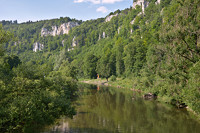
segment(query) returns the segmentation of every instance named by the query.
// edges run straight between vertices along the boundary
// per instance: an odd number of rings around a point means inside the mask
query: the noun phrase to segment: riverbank
[[[49,127],[48,129],[43,132],[52,132],[56,130],[58,132],[63,132],[63,129],[68,132],[84,132],[93,133],[116,132],[129,132],[127,133],[136,132],[140,133],[149,132],[165,132],[186,133],[191,132],[198,133],[200,130],[200,124],[193,118],[188,116],[185,110],[178,110],[168,105],[154,101],[149,101],[142,99],[140,94],[136,92],[131,91],[127,89],[118,88],[102,85],[98,87],[98,85],[93,85],[79,82],[78,86],[79,90],[78,95],[75,106],[78,113],[73,117],[75,119],[62,118],[59,123]],[[144,125],[150,125],[150,128],[145,126]],[[155,125],[152,127],[151,125]]]
[[[113,86],[111,87],[124,88],[133,90],[135,89],[133,83],[133,81],[129,79],[122,79],[118,78],[116,81],[109,81],[111,80],[107,81],[106,79],[102,79],[100,78],[98,79],[79,79],[79,82],[90,84],[98,85]]]
[[[137,82],[130,79],[125,79],[117,78],[117,80],[113,81],[107,81],[106,79],[102,79],[100,78],[98,79],[79,79],[79,82],[90,84],[97,85],[102,85],[116,87],[118,88],[129,89],[133,91],[136,91],[141,93],[141,95],[143,95],[150,92],[150,90],[146,89],[148,90],[143,90],[137,89],[140,87],[137,87]],[[159,96],[157,97],[157,101],[160,102],[164,103],[171,104],[172,97],[169,97],[165,95],[163,96]],[[192,116],[198,120],[199,123],[200,121],[200,115],[193,110],[188,105],[186,108],[189,113],[190,111]]]

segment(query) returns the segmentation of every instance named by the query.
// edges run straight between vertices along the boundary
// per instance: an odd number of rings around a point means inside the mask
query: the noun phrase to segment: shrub
[[[110,81],[116,81],[116,77],[117,76],[113,75],[110,77]]]

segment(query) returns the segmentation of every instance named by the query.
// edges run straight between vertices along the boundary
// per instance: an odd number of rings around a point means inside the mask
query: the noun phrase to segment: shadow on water
[[[196,120],[192,119],[190,114],[185,110],[179,110],[168,105],[164,105],[155,101],[146,101],[142,99],[139,93],[128,90],[117,88],[108,87],[91,85],[79,84],[79,97],[76,102],[77,110],[77,115],[75,115],[73,119],[63,118],[59,121],[59,123],[45,129],[43,133],[112,133],[116,133],[120,132],[125,133],[191,133],[200,133],[200,124]]]

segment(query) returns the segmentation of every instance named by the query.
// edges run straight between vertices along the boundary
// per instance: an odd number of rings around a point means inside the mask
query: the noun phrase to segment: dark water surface
[[[135,92],[127,90],[109,87],[105,87],[101,86],[99,87],[92,85],[80,85],[79,90],[80,95],[76,103],[77,107],[77,115],[73,119],[65,118],[60,119],[58,123],[47,128],[41,133],[200,133],[200,123],[192,117],[190,113],[183,109],[179,110],[173,107],[154,101],[147,101],[143,100],[139,94]]]

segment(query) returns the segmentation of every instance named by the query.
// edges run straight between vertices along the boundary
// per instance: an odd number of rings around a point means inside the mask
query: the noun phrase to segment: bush
[[[110,81],[116,81],[116,77],[117,76],[113,75],[110,77]]]
[[[73,100],[75,100],[77,87],[76,82],[66,77],[63,77],[59,75],[55,75],[53,78],[48,76],[44,78],[35,74],[35,73],[31,71],[28,68],[20,66],[12,71],[14,75],[10,83],[6,84],[0,78],[0,119],[1,117],[0,124],[0,132],[29,132],[33,129],[37,130],[45,126],[45,125],[49,125],[53,123],[57,119],[61,116],[67,116],[71,118],[75,113],[75,109],[72,104]],[[32,72],[32,75],[27,76],[27,74]]]

